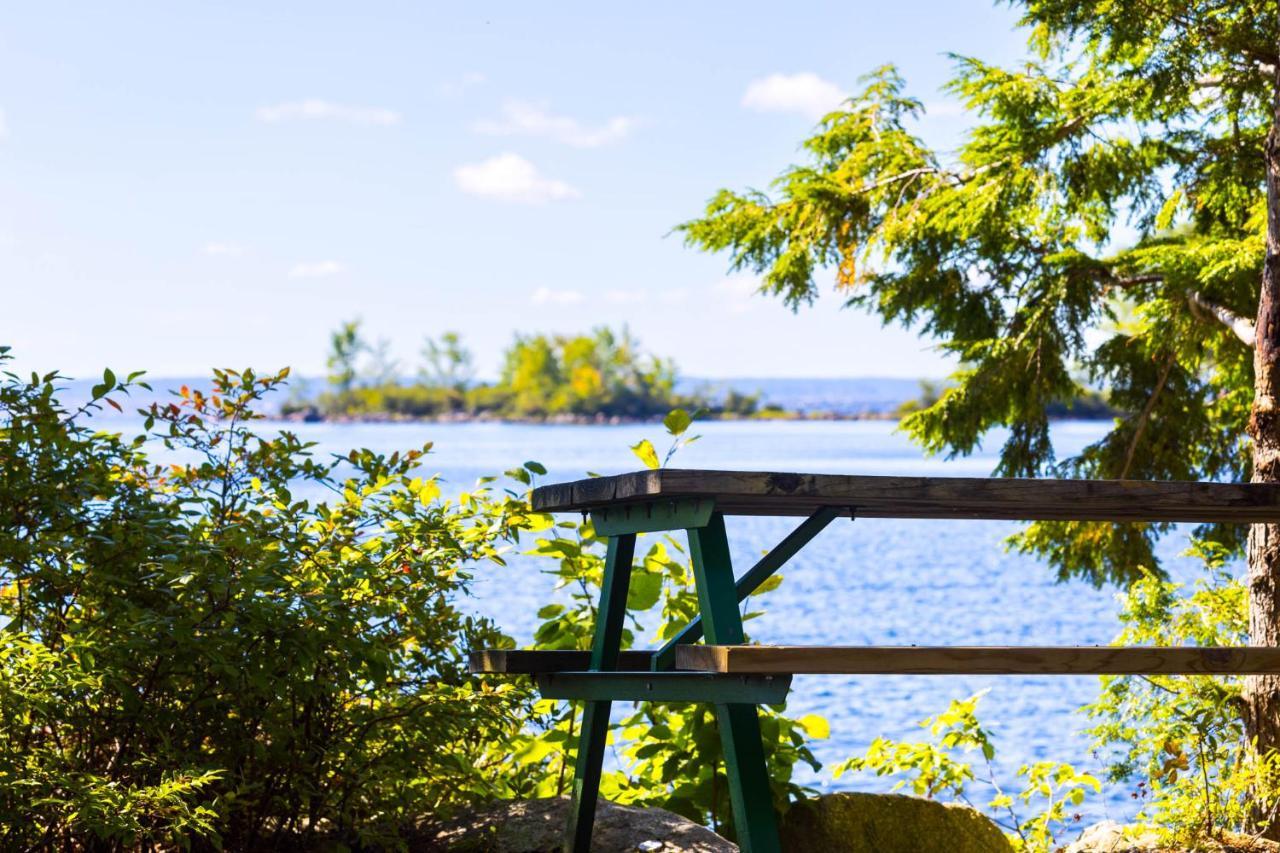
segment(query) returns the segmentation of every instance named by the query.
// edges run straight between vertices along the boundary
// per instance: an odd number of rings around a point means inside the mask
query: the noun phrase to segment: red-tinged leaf
[[[105,402],[119,412],[123,412],[122,408],[118,402],[113,399],[107,398]]]

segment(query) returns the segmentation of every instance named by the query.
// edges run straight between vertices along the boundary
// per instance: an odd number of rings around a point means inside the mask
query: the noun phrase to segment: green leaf
[[[627,603],[628,609],[634,611],[644,611],[656,605],[660,596],[663,578],[661,574],[645,572],[632,575],[628,590]]]
[[[631,451],[644,463],[647,468],[654,469],[660,468],[661,464],[653,444],[648,439],[644,439],[630,447]]]
[[[1155,219],[1156,230],[1163,231],[1167,230],[1172,226],[1173,221],[1184,198],[1184,191],[1180,188],[1171,193],[1160,209]]]
[[[671,411],[667,414],[663,420],[664,425],[669,434],[677,437],[683,434],[692,423],[692,418],[686,410],[677,408]]]
[[[778,588],[783,583],[783,576],[779,574],[774,574],[761,583],[757,588],[753,594],[760,594],[769,592]]]
[[[796,720],[797,724],[802,727],[808,736],[815,739],[827,739],[830,735],[830,727],[828,721],[824,718],[815,714],[809,714],[803,716]]]

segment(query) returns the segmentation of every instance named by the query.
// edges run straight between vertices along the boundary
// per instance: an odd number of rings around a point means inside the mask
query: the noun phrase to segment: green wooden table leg
[[[735,703],[715,705],[721,735],[739,846],[744,853],[781,853],[756,705]],[[715,512],[706,527],[688,530],[692,561],[705,637],[711,644],[739,644],[745,641],[723,516]]]
[[[567,853],[587,853],[591,848],[591,840],[611,708],[611,701],[598,700],[585,702],[577,753],[573,784],[573,801],[564,849]],[[626,609],[627,596],[636,542],[635,534],[622,534],[609,539],[599,607],[597,614],[589,670],[594,671],[616,671]]]

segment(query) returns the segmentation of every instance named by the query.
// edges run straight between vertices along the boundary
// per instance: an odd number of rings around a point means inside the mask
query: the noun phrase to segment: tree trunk
[[[1254,364],[1255,394],[1248,430],[1253,440],[1253,482],[1280,483],[1280,69],[1273,84],[1273,122],[1265,145],[1267,224],[1264,262],[1256,324]],[[1251,645],[1280,646],[1280,524],[1253,524],[1248,537],[1249,636]],[[1244,689],[1246,735],[1255,740],[1260,753],[1280,748],[1280,675],[1247,676]],[[1265,834],[1280,840],[1280,821],[1275,821]],[[1271,812],[1273,803],[1258,803],[1260,813]]]

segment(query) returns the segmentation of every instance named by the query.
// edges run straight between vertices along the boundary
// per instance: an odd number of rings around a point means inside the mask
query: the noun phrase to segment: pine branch
[[[1171,352],[1168,357],[1155,386],[1136,422],[1133,435],[1127,449],[1123,466],[1118,479],[1127,479],[1133,461],[1138,447],[1146,427],[1154,411],[1157,401],[1167,382],[1169,376],[1176,362],[1176,352]]]
[[[1253,321],[1236,313],[1227,307],[1211,301],[1207,299],[1197,291],[1188,290],[1186,296],[1192,307],[1212,317],[1230,329],[1240,341],[1249,347],[1253,347],[1255,342],[1255,327]]]
[[[1255,326],[1251,319],[1238,314],[1229,308],[1208,299],[1198,291],[1187,289],[1186,297],[1194,313],[1199,317],[1216,320],[1228,328],[1246,346],[1253,347],[1255,342]],[[1127,277],[1112,276],[1107,283],[1117,287],[1124,287],[1161,282],[1165,277],[1158,272]]]

